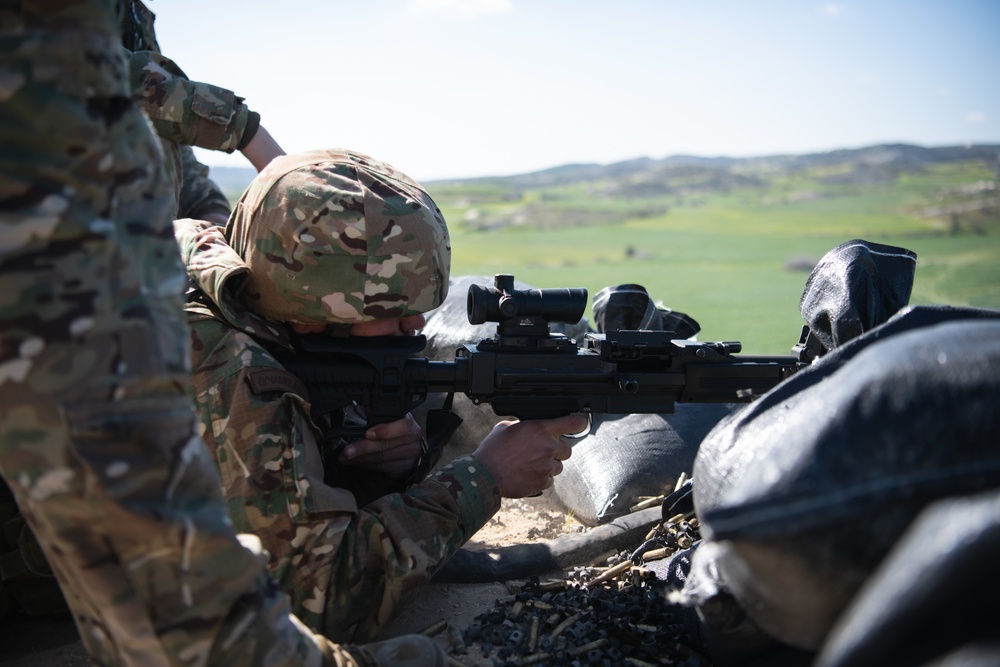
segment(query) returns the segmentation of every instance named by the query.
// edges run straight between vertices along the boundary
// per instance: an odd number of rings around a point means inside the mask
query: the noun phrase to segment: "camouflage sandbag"
[[[729,592],[755,623],[773,638],[802,649],[818,650],[870,577],[920,512],[936,501],[1000,489],[1000,311],[926,306],[907,308],[883,324],[832,351],[720,425],[703,441],[694,465],[694,499],[705,542],[694,556],[693,572],[716,579],[713,585]],[[981,573],[984,578],[997,576],[992,569]]]

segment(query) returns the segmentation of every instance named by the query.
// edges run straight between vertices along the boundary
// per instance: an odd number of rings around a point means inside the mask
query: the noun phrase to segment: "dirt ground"
[[[471,624],[478,615],[490,610],[497,599],[511,594],[504,582],[481,584],[430,584],[428,588],[387,630],[386,637],[420,632],[442,620],[446,622],[449,629],[459,633]],[[501,510],[464,548],[475,551],[556,538],[567,533],[585,531],[586,527],[573,520],[556,498],[548,491],[538,498],[504,500]],[[469,652],[457,657],[461,664],[478,667],[492,667],[494,661],[485,658],[472,647]],[[449,649],[448,630],[434,636],[444,648]],[[550,577],[560,577],[562,572],[552,572]]]
[[[7,624],[0,629],[0,665],[12,667],[91,667],[72,621],[66,617],[41,620],[35,619]],[[505,499],[500,512],[464,547],[471,550],[483,550],[516,544],[532,543],[587,529],[571,518],[557,499],[548,491],[539,497],[515,500]],[[476,616],[489,610],[498,598],[508,595],[508,590],[504,583],[473,584],[439,584],[431,583],[414,604],[401,615],[387,630],[386,637],[420,632],[441,621],[445,621],[449,629],[460,632],[473,622]],[[474,648],[457,658],[460,663],[471,667],[490,666],[492,661],[477,655]],[[448,647],[448,630],[435,636],[442,646]],[[551,575],[556,578],[563,573],[555,572]]]

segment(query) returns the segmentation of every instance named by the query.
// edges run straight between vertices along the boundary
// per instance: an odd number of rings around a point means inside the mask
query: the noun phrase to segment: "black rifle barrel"
[[[458,349],[454,361],[438,361],[408,355],[424,348],[424,337],[348,340],[321,338],[303,345],[304,351],[282,361],[308,385],[314,409],[329,410],[355,402],[371,409],[374,423],[398,419],[425,401],[429,393],[464,393],[476,404],[489,403],[497,415],[524,419],[556,417],[576,412],[621,414],[672,413],[675,402],[747,402],[769,390],[804,365],[793,357],[748,357],[740,359],[729,352],[736,343],[695,343],[670,338],[669,332],[613,332],[606,335],[588,334],[589,346],[572,353],[499,349],[470,344]]]
[[[367,408],[371,424],[397,420],[425,401],[429,393],[465,394],[476,404],[489,403],[497,415],[523,419],[556,417],[572,413],[652,414],[673,412],[676,402],[747,402],[764,393],[808,363],[798,357],[737,357],[742,345],[736,341],[706,343],[677,338],[672,331],[626,330],[587,334],[579,343],[549,329],[551,321],[575,322],[581,319],[586,302],[586,289],[516,290],[512,274],[497,274],[494,287],[470,286],[467,305],[470,322],[498,321],[496,336],[457,348],[454,360],[439,361],[417,356],[427,344],[424,336],[341,339],[315,335],[297,337],[296,352],[276,351],[278,360],[307,384],[314,418],[354,403]]]

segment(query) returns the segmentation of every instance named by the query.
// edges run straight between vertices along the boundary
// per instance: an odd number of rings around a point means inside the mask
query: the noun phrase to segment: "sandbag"
[[[996,575],[1000,557],[1000,491],[996,490],[979,495],[953,498],[935,502],[923,510],[842,615],[819,654],[814,667],[926,667],[933,666],[992,667],[1000,664],[1000,576]]]
[[[592,310],[597,331],[602,332],[617,330],[638,330],[673,331],[678,338],[693,338],[700,330],[700,324],[691,316],[655,303],[643,286],[636,284],[623,284],[604,288],[592,297]]]
[[[713,572],[759,626],[784,643],[809,650],[818,649],[860,589],[917,515],[936,500],[1000,489],[1000,311],[926,306],[906,308],[880,326],[836,348],[715,428],[702,443],[693,468],[695,505],[705,540],[715,548],[698,550],[693,559],[711,558],[713,562],[700,570]]]
[[[720,422],[743,409],[744,404],[679,404],[673,413],[658,415],[605,416],[595,424],[595,436],[578,444],[562,475],[554,478],[554,490],[582,522],[592,525],[621,516],[641,496],[657,495],[671,488],[681,472],[689,472],[703,438]],[[912,288],[916,256],[911,250],[855,239],[836,246],[825,255],[809,275],[798,305],[812,337],[819,343],[816,354],[821,355],[879,325],[907,304]],[[598,332],[616,329],[651,329],[675,331],[680,338],[694,338],[701,326],[691,317],[654,303],[642,285],[626,284],[605,288],[594,297],[593,312]]]
[[[831,350],[885,322],[908,303],[912,289],[916,263],[916,254],[907,249],[855,239],[837,246],[826,254],[809,275],[799,303],[799,309],[811,332],[826,350]]]
[[[698,448],[702,440],[718,422],[743,406],[731,404],[703,404],[688,403],[676,405],[674,413],[643,415],[606,415],[595,417],[591,433],[573,446],[573,455],[564,464],[563,472],[553,479],[553,490],[560,500],[582,524],[592,526],[602,524],[628,513],[640,499],[664,494],[672,490],[681,474],[690,475]]]
[[[434,575],[433,580],[439,583],[479,583],[523,579],[590,564],[610,551],[630,550],[643,541],[645,535],[662,520],[660,507],[652,507],[627,514],[582,533],[569,533],[550,540],[540,540],[529,543],[508,545],[483,551],[460,550]]]

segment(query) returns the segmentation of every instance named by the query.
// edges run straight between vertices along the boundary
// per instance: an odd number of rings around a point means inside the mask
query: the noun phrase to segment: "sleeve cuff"
[[[446,487],[456,499],[461,517],[468,534],[473,534],[485,525],[487,521],[499,511],[501,504],[501,498],[499,488],[491,473],[476,457],[469,455],[460,458],[445,466],[431,476],[427,481],[434,481]]]
[[[247,147],[258,131],[260,124],[260,114],[251,110],[248,115],[242,137],[237,148],[241,151]]]

